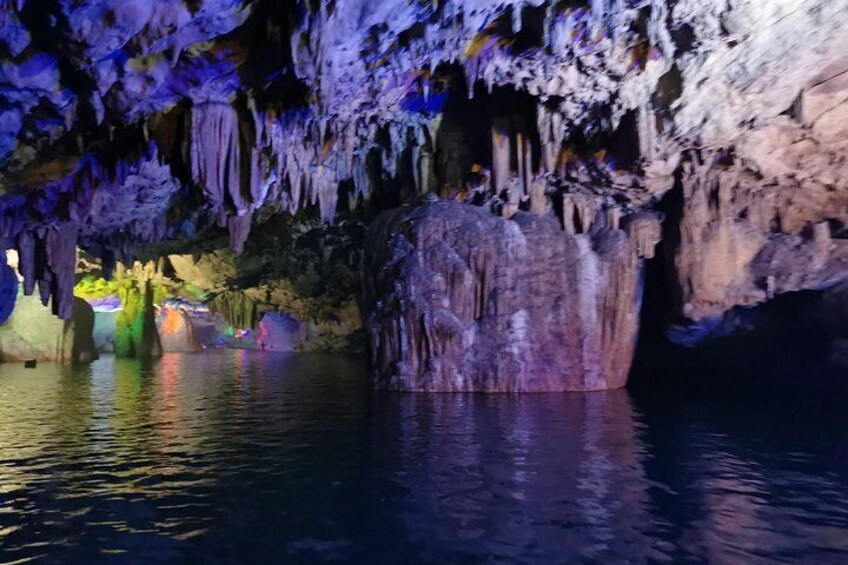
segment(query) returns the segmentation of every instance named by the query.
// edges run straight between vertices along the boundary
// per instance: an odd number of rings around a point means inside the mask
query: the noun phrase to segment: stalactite
[[[258,321],[258,309],[255,301],[250,298],[242,291],[224,291],[215,296],[209,303],[210,312],[220,315],[229,325],[236,328],[251,329],[255,329]]]
[[[38,282],[38,292],[42,305],[47,306],[50,302],[50,297],[53,290],[53,274],[49,271],[45,271],[39,279]]]
[[[220,210],[224,207],[227,194],[234,195],[239,200],[240,179],[239,172],[239,141],[238,118],[234,109],[230,105],[219,103],[208,103],[193,108],[191,114],[191,136],[190,155],[192,175],[194,180],[202,189],[207,200],[214,212]]]
[[[233,252],[240,255],[244,250],[244,246],[250,232],[253,215],[252,211],[239,216],[231,216],[228,221],[228,228],[230,240],[230,247]]]
[[[564,231],[568,234],[577,234],[577,226],[575,225],[574,218],[576,207],[570,194],[564,194],[562,198],[562,216],[561,221]]]
[[[583,227],[583,232],[586,233],[590,231],[599,212],[599,204],[596,199],[590,197],[578,199],[578,212],[581,223]]]
[[[516,137],[517,174],[521,196],[523,197],[529,189],[530,161],[526,158],[527,153],[524,141],[524,136],[519,132]]]
[[[332,171],[327,168],[319,166],[312,176],[312,183],[314,194],[313,203],[316,199],[318,201],[321,219],[331,224],[335,216],[338,197],[338,187],[339,181],[335,176]]]
[[[500,194],[508,188],[509,179],[511,178],[510,155],[510,140],[506,124],[501,121],[494,126],[492,133],[492,157],[495,193]]]
[[[815,269],[822,269],[830,258],[832,249],[834,246],[828,222],[820,222],[812,225],[812,236],[814,252],[813,253],[813,260],[812,264]]]
[[[18,288],[18,280],[15,271],[7,263],[5,251],[0,250],[0,325],[4,324],[12,313],[16,304]]]
[[[37,279],[37,273],[35,247],[36,243],[32,232],[28,230],[24,230],[19,234],[17,249],[19,260],[19,271],[23,279],[23,287],[25,296],[31,296],[34,292]]]
[[[653,160],[655,156],[656,140],[657,135],[656,130],[656,117],[653,112],[649,103],[645,103],[639,110],[638,115],[638,125],[640,152],[641,156],[649,160]]]
[[[662,224],[663,218],[661,214],[648,212],[642,212],[625,217],[623,224],[631,245],[633,254],[640,258],[651,259],[654,257],[656,245],[662,239]]]
[[[537,126],[540,137],[542,149],[542,164],[544,172],[550,174],[556,173],[560,154],[565,136],[565,128],[563,122],[562,114],[556,111],[549,109],[545,104],[540,104],[537,109]]]
[[[77,228],[75,224],[66,223],[47,231],[45,242],[47,257],[47,265],[52,275],[51,288],[54,312],[62,319],[70,319],[73,309],[73,289],[75,281],[77,233]]]
[[[522,175],[523,187],[523,199],[529,198],[532,183],[535,176],[536,172],[533,168],[532,153],[532,146],[530,140],[526,138],[522,138],[522,140],[519,144],[519,149],[522,153],[520,157],[523,163],[523,170],[524,174]]]

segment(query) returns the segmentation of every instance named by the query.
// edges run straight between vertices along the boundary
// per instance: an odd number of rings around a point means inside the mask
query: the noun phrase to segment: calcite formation
[[[387,210],[439,197],[477,207],[500,225],[518,226],[527,215],[556,217],[566,242],[590,240],[599,265],[598,281],[621,276],[624,289],[634,280],[622,260],[603,259],[604,241],[626,228],[628,255],[663,262],[673,295],[668,315],[682,326],[673,335],[696,336],[735,306],[760,303],[787,292],[828,287],[845,278],[848,211],[848,5],[843,1],[733,0],[337,0],[330,2],[259,0],[126,0],[0,0],[0,248],[18,250],[24,295],[35,292],[63,318],[72,315],[73,268],[77,246],[101,258],[103,273],[141,257],[220,251],[222,236],[236,254],[259,242],[271,250],[281,245],[263,234],[284,215],[343,224],[352,217],[365,223]],[[252,303],[267,305],[278,288],[245,289],[220,288],[219,310],[253,327],[259,318]],[[582,270],[574,249],[555,259]],[[599,318],[629,317],[631,306]]]
[[[73,300],[71,317],[67,320],[61,320],[53,314],[49,305],[45,306],[37,297],[20,296],[14,312],[4,324],[0,325],[0,362],[22,362],[31,360],[51,362],[87,362],[97,359],[98,355],[92,336],[94,321],[94,312],[86,302],[78,298]]]
[[[202,347],[199,340],[188,312],[181,308],[165,305],[155,320],[163,353],[176,352],[189,353],[201,351]]]
[[[666,222],[671,233],[668,239],[669,253],[675,259],[672,272],[676,280],[680,312],[693,321],[709,320],[721,315],[736,305],[749,305],[763,302],[785,292],[829,287],[844,279],[848,273],[848,242],[840,237],[841,222],[835,219],[848,211],[848,191],[822,186],[804,188],[795,181],[776,184],[740,167],[719,155],[705,161],[693,160],[683,163],[679,190],[681,202],[678,221]]]
[[[509,220],[498,218],[478,208],[455,203],[439,202],[391,212],[376,220],[370,235],[365,269],[374,276],[366,288],[366,322],[371,336],[375,385],[389,390],[518,392],[603,390],[622,387],[626,382],[638,330],[642,261],[631,235],[614,225],[598,226],[588,233],[567,234],[553,217],[517,212]]]
[[[18,281],[17,276],[13,268],[6,264],[5,255],[0,258],[0,324],[4,324],[12,313],[16,303],[18,291]]]
[[[291,352],[296,350],[305,336],[305,331],[300,321],[290,315],[283,315],[275,313],[269,313],[264,315],[259,324],[258,341],[259,348],[264,351],[279,352]]]
[[[115,321],[115,354],[119,357],[147,360],[159,357],[163,354],[162,344],[156,326],[156,315],[154,301],[152,282],[148,279],[141,282],[133,281],[121,289],[120,297],[124,308],[117,314]]]

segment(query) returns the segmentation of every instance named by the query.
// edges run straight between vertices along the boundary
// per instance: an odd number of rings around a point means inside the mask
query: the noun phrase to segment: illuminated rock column
[[[120,290],[120,297],[124,308],[116,317],[115,352],[117,357],[145,359],[160,357],[162,353],[162,347],[156,326],[153,285],[149,279],[142,282],[134,280],[127,281],[126,286]]]

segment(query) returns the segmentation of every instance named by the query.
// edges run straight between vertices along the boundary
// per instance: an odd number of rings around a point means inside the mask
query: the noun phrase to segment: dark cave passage
[[[667,315],[667,289],[657,267],[649,264],[641,317],[643,321],[628,387],[636,392],[653,394],[707,392],[717,395],[743,393],[774,395],[791,395],[800,390],[848,394],[848,311],[845,306],[848,289],[843,285],[820,291],[805,291],[783,295],[759,306],[734,308],[719,319],[702,322],[699,328],[668,327],[656,322]],[[668,335],[682,331],[699,333],[700,340],[691,345],[676,344]]]

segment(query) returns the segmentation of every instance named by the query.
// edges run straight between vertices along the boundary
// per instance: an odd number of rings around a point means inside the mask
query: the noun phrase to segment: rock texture
[[[259,324],[258,345],[261,350],[275,352],[291,352],[296,350],[305,336],[305,331],[300,321],[290,315],[283,315],[275,313],[269,313],[264,315]]]
[[[156,326],[156,316],[152,286],[149,280],[140,283],[133,281],[122,289],[120,295],[123,308],[116,316],[115,325],[115,356],[126,358],[148,359],[160,357],[163,351],[159,335]]]
[[[779,182],[748,171],[723,155],[710,155],[708,159],[687,161],[682,165],[679,216],[667,222],[669,254],[674,258],[672,273],[677,283],[679,312],[696,324],[709,324],[737,305],[751,305],[769,300],[780,294],[805,289],[824,289],[837,283],[848,276],[848,240],[842,238],[840,218],[848,211],[848,190],[812,183],[799,183],[795,177]]]
[[[553,216],[540,217],[519,211],[508,220],[493,216],[478,208],[446,201],[387,213],[376,221],[370,234],[366,262],[366,321],[371,337],[375,383],[379,388],[407,391],[460,391],[521,392],[602,390],[622,387],[626,382],[637,334],[641,286],[641,261],[627,232],[609,226],[586,234],[566,234]]]
[[[13,311],[16,302],[18,291],[18,281],[17,276],[13,268],[6,264],[5,255],[0,256],[0,324],[5,323]]]
[[[191,353],[201,351],[202,347],[198,339],[189,313],[183,309],[164,305],[156,319],[156,325],[163,353],[176,352],[184,352]]]
[[[55,362],[89,362],[99,358],[92,336],[94,321],[94,312],[84,300],[77,298],[73,299],[72,314],[69,320],[62,320],[53,315],[51,308],[42,304],[38,298],[21,296],[12,315],[4,324],[0,325],[0,362],[22,362],[28,360]]]
[[[319,221],[302,219],[275,222],[254,233],[242,254],[237,255],[226,249],[195,256],[170,254],[168,260],[174,276],[208,295],[210,309],[235,328],[263,330],[259,322],[265,316],[290,316],[301,324],[302,336],[295,340],[298,349],[313,352],[336,352],[359,353],[363,351],[362,326],[356,298],[361,278],[360,271],[364,228],[361,222],[343,219],[330,226]]]

